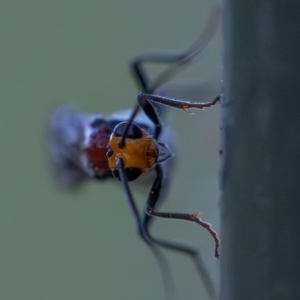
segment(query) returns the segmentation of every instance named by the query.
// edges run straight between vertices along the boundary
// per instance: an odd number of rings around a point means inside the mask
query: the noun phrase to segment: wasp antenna
[[[118,142],[118,145],[121,149],[124,148],[125,144],[125,140],[126,138],[130,127],[133,122],[134,119],[138,113],[140,109],[140,107],[139,103],[137,103],[134,108],[131,114],[127,124],[121,137]]]

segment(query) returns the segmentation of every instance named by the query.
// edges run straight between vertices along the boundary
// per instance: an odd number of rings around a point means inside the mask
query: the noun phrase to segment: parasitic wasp
[[[160,212],[156,210],[161,198],[162,190],[168,186],[168,169],[172,154],[168,146],[166,129],[162,122],[165,111],[165,106],[181,109],[187,112],[192,108],[201,109],[214,106],[220,99],[219,95],[212,102],[202,103],[194,103],[182,100],[169,98],[158,93],[158,89],[185,66],[205,48],[216,31],[219,22],[220,14],[219,7],[213,11],[208,23],[198,39],[186,50],[176,54],[172,53],[158,54],[143,54],[135,58],[131,64],[132,73],[142,91],[137,98],[137,103],[133,110],[113,114],[107,117],[100,115],[91,115],[75,111],[67,107],[63,107],[55,112],[52,118],[51,129],[51,146],[52,156],[57,176],[63,184],[70,187],[78,185],[86,179],[93,178],[103,181],[108,178],[113,178],[122,182],[127,199],[132,210],[137,224],[138,232],[143,241],[148,245],[158,261],[165,285],[167,298],[171,298],[169,277],[170,276],[166,262],[158,247],[161,247],[184,253],[192,259],[202,279],[210,299],[216,299],[217,294],[211,279],[201,259],[198,249],[180,243],[154,238],[149,231],[152,217],[156,217],[194,222],[205,228],[213,237],[215,244],[214,255],[218,258],[219,239],[216,232],[212,229],[210,224],[203,221],[199,218],[199,213],[178,213]],[[154,182],[150,191],[142,219],[137,208],[128,183],[146,175],[151,169],[155,174]],[[142,65],[146,63],[157,63],[170,65],[151,82]]]

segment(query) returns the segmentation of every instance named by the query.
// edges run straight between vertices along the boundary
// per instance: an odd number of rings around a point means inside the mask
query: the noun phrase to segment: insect
[[[122,182],[137,223],[139,233],[142,238],[149,246],[159,262],[164,277],[168,277],[164,258],[157,248],[158,246],[185,253],[191,257],[197,268],[211,299],[216,298],[216,293],[211,280],[201,260],[198,250],[186,245],[154,238],[149,232],[149,226],[153,216],[174,219],[181,219],[195,222],[207,229],[215,240],[215,257],[219,256],[218,252],[219,242],[217,235],[211,228],[210,224],[204,222],[198,217],[198,213],[191,214],[173,213],[162,213],[155,210],[162,188],[166,184],[167,162],[172,155],[165,141],[164,131],[159,114],[163,114],[164,110],[159,104],[165,105],[189,111],[189,108],[200,108],[211,107],[219,101],[219,97],[208,103],[192,103],[168,98],[154,93],[157,89],[172,77],[181,68],[193,59],[208,43],[217,27],[218,12],[214,11],[206,28],[196,42],[184,52],[177,54],[145,54],[138,57],[131,63],[131,68],[143,93],[139,93],[137,106],[130,112],[117,113],[107,117],[100,115],[95,116],[77,112],[66,107],[57,111],[52,118],[52,155],[57,174],[62,182],[68,186],[76,186],[88,178],[94,178],[102,181],[112,177]],[[134,181],[151,169],[155,170],[156,177],[148,198],[145,213],[141,219],[128,185],[128,181]],[[142,66],[146,62],[159,63],[167,63],[171,65],[154,80],[150,83]],[[138,113],[141,106],[146,117]],[[169,279],[165,279],[166,284]]]

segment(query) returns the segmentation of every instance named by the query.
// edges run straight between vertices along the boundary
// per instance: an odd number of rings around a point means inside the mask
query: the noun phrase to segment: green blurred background
[[[97,299],[164,299],[160,276],[157,265],[148,249],[137,237],[135,225],[120,184],[112,181],[104,183],[92,181],[76,191],[70,192],[59,187],[53,178],[47,155],[46,122],[50,110],[65,103],[73,103],[88,112],[109,114],[113,111],[132,107],[135,102],[137,91],[128,71],[128,61],[137,53],[154,49],[182,49],[191,44],[206,24],[214,2],[199,0],[106,1],[100,0],[36,1],[2,0],[0,5],[1,103],[1,160],[0,259],[0,299],[56,299],[88,300]],[[218,153],[220,146],[219,121],[220,105],[211,110],[196,111],[194,116],[170,108],[170,124],[177,136],[176,169],[172,175],[174,180],[168,199],[161,209],[182,212],[203,211],[202,219],[213,223],[215,230],[219,229],[219,204],[218,178],[220,159]],[[183,222],[156,220],[153,230],[157,235],[187,241],[199,247],[208,269],[218,285],[219,263],[213,256],[213,241],[206,231],[196,225]],[[206,299],[206,295],[193,265],[189,259],[176,253],[165,252],[170,263],[175,280],[177,299]],[[201,83],[218,78],[221,71],[221,30],[197,61],[177,79],[192,80]],[[135,195],[142,208],[148,193],[136,191]],[[212,99],[202,99],[199,94],[198,101],[207,101]],[[219,93],[218,86],[211,97]]]

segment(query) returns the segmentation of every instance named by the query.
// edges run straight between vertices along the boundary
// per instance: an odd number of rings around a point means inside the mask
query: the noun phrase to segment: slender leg
[[[201,258],[200,253],[196,248],[179,243],[171,241],[167,241],[159,239],[154,238],[149,232],[149,226],[152,219],[146,210],[145,212],[143,222],[144,231],[147,233],[149,239],[155,244],[168,249],[175,251],[181,252],[189,256],[194,262],[196,267],[205,287],[210,299],[217,299],[217,295],[216,290],[208,272]],[[147,202],[147,206],[155,207],[159,198],[160,192],[162,187],[163,173],[161,168],[158,164],[156,167],[157,176],[152,188]]]
[[[138,56],[132,61],[131,66],[132,73],[137,82],[141,86],[143,91],[147,93],[152,93],[160,86],[166,82],[178,72],[179,67],[181,68],[183,64],[186,65],[203,50],[207,46],[219,27],[221,19],[221,10],[220,6],[216,5],[212,10],[209,20],[206,25],[206,26],[194,43],[184,50],[177,53],[172,52],[166,53],[148,53],[142,54]],[[164,71],[150,84],[143,66],[146,63],[172,64],[171,66]]]
[[[149,215],[164,218],[183,220],[194,222],[200,225],[206,229],[207,229],[214,239],[215,243],[215,257],[218,258],[220,257],[219,252],[219,239],[217,233],[211,228],[211,224],[208,223],[201,220],[198,216],[200,213],[198,212],[190,214],[186,213],[162,213],[154,211],[153,207],[147,205],[146,210],[146,211]]]
[[[145,231],[142,222],[137,208],[130,190],[128,184],[128,183],[124,169],[124,163],[122,159],[118,159],[117,163],[122,183],[125,190],[126,195],[135,219],[138,230],[138,233],[141,238],[149,247],[157,262],[160,269],[161,274],[165,293],[165,298],[168,300],[174,299],[174,291],[171,273],[169,267],[168,263],[162,253],[154,244]]]
[[[147,62],[158,63],[172,63],[187,62],[191,61],[194,56],[193,53],[199,53],[194,50],[196,43],[182,53],[176,54],[145,54],[138,57],[131,63],[131,69],[135,79],[138,83],[138,87],[139,85],[145,93],[150,94],[168,79],[173,75],[177,72],[170,71],[174,69],[167,69],[159,75],[155,81],[150,85],[148,78],[145,71],[142,67],[142,64]],[[128,124],[124,131],[123,135],[120,140],[118,144],[120,148],[123,148],[125,144],[125,139],[129,129],[130,125],[139,111],[140,107],[144,110],[145,114],[153,121],[156,126],[155,135],[156,140],[159,136],[161,131],[161,124],[154,107],[147,101],[141,101],[136,104],[128,121]]]
[[[219,26],[221,18],[221,9],[217,4],[213,9],[209,20],[205,28],[198,38],[190,47],[183,51],[178,53],[149,53],[143,54],[135,58],[130,65],[132,73],[138,84],[138,86],[142,88],[143,92],[150,94],[154,93],[155,90],[176,74],[183,65],[187,65],[195,57],[207,46],[212,37],[213,37]],[[143,67],[143,63],[167,63],[172,64],[169,68],[165,69],[151,84]],[[142,107],[147,116],[156,124],[155,138],[157,139],[161,131],[161,125],[157,116],[155,110],[151,104],[147,104],[146,100]],[[131,123],[132,123],[140,108],[139,104],[136,104],[128,121],[128,124],[118,144],[120,148],[123,148],[125,144],[125,139]]]
[[[212,229],[210,224],[202,221],[198,216],[199,212],[190,214],[186,213],[172,213],[156,212],[154,209],[159,197],[160,190],[162,186],[161,184],[162,180],[162,174],[161,169],[158,164],[156,167],[157,174],[157,178],[154,183],[149,196],[146,207],[146,213],[151,216],[154,216],[164,218],[183,220],[194,222],[198,224],[207,229],[214,239],[215,243],[215,257],[219,259],[219,239],[217,233]]]
[[[139,87],[146,93],[151,93],[176,73],[175,70],[168,68],[158,76],[151,85],[145,70],[142,65],[145,63],[171,63],[178,64],[183,61],[187,64],[196,55],[192,55],[193,53],[198,54],[197,47],[196,47],[199,42],[197,39],[197,43],[195,43],[189,48],[181,53],[176,54],[172,53],[160,53],[152,54],[154,53],[143,54],[135,58],[130,65],[131,70],[134,77]],[[125,144],[125,139],[129,129],[130,124],[134,121],[134,119],[138,112],[141,106],[145,113],[156,125],[155,138],[157,139],[160,134],[161,130],[161,125],[158,117],[156,113],[155,109],[148,101],[144,101],[142,105],[138,103],[136,104],[130,117],[128,121],[128,125],[124,132],[124,133],[119,142],[119,147],[123,148]],[[202,36],[199,37],[202,39]]]
[[[140,93],[138,96],[138,102],[148,116],[156,126],[158,131],[161,127],[161,125],[157,117],[158,116],[153,116],[151,112],[150,113],[147,111],[147,107],[146,103],[149,102],[161,103],[161,104],[175,108],[181,109],[187,112],[191,112],[188,110],[191,108],[195,108],[200,109],[209,108],[213,106],[218,102],[220,101],[220,96],[216,97],[213,101],[204,103],[191,102],[187,101],[174,99],[154,94]]]
[[[207,269],[204,264],[199,251],[195,248],[181,243],[154,238],[149,232],[149,221],[153,219],[149,215],[145,214],[144,216],[143,225],[145,227],[145,231],[149,240],[153,241],[153,244],[158,245],[165,248],[173,251],[177,251],[187,255],[191,258],[195,265],[201,279],[209,297],[209,299],[213,300],[217,300],[217,294],[216,289]]]
[[[195,108],[200,109],[209,108],[213,106],[220,101],[220,96],[217,96],[213,101],[204,103],[192,102],[182,100],[174,99],[163,96],[152,94],[144,93],[140,93],[137,99],[139,104],[129,120],[124,132],[118,143],[119,147],[123,148],[125,144],[125,139],[129,128],[132,123],[135,116],[138,111],[139,105],[141,108],[142,107],[145,113],[156,126],[155,133],[155,138],[157,138],[161,131],[161,123],[157,115],[153,106],[148,102],[153,102],[158,103],[175,108],[181,109],[185,111],[190,113],[189,108]]]
[[[144,92],[151,93],[157,88],[168,80],[164,80],[161,84],[156,79],[151,85],[142,64],[149,63],[172,64],[177,64],[182,61],[188,62],[187,57],[190,61],[194,56],[192,55],[195,51],[194,47],[192,47],[179,54],[169,53],[149,53],[140,55],[133,60],[130,66],[132,73],[138,84]],[[176,73],[168,75],[168,79]],[[160,74],[157,78],[161,78]],[[165,72],[160,73],[164,74]]]

